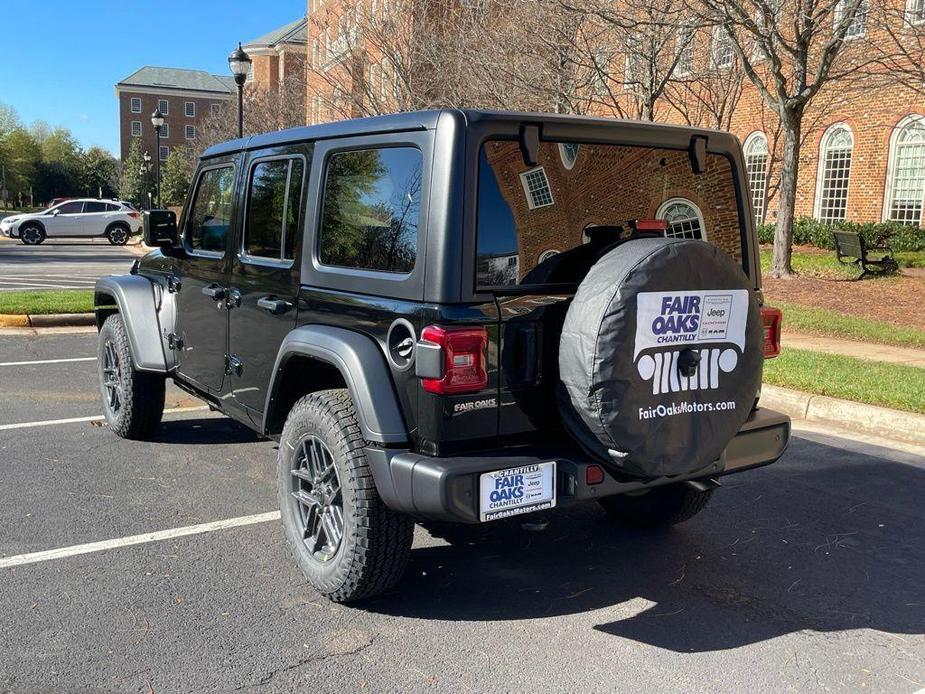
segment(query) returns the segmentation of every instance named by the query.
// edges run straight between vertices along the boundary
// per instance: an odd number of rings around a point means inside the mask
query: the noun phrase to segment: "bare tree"
[[[779,118],[782,136],[780,171],[778,190],[778,212],[771,269],[774,277],[786,277],[792,274],[791,256],[792,230],[804,117],[808,106],[824,86],[861,75],[863,66],[870,63],[870,56],[861,50],[845,50],[845,38],[859,21],[866,21],[866,0],[688,0],[703,23],[714,26],[714,45],[730,50],[767,105]]]

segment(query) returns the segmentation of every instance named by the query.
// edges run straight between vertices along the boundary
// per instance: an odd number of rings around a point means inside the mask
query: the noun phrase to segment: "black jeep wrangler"
[[[145,216],[145,242],[159,248],[136,262],[129,275],[100,278],[96,286],[101,392],[109,425],[118,436],[146,440],[162,421],[166,378],[278,444],[278,483],[283,529],[298,563],[314,587],[334,601],[356,600],[386,590],[400,578],[409,556],[414,520],[472,524],[594,500],[618,521],[640,526],[682,522],[704,508],[720,476],[770,463],[782,456],[790,438],[789,418],[758,406],[763,360],[779,350],[780,312],[762,306],[757,244],[740,144],[727,133],[642,123],[552,115],[447,110],[370,118],[276,132],[219,144],[204,153],[179,225],[171,211],[153,211]]]

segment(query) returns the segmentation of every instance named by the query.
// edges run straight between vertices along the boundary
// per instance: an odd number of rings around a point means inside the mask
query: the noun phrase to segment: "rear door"
[[[85,235],[94,236],[103,234],[106,226],[107,208],[107,203],[100,201],[86,201],[84,205],[83,211],[81,215],[81,233]]]
[[[305,213],[304,204],[312,145],[300,144],[249,154],[246,164],[243,222],[239,227],[241,232],[234,245],[229,283],[229,342],[231,389],[236,403],[257,421],[264,410],[267,390],[278,349],[287,333],[294,328],[299,281],[298,262],[301,252]]]
[[[177,332],[181,345],[178,356],[178,374],[209,393],[219,393],[223,389],[227,348],[227,297],[228,259],[232,227],[235,223],[235,179],[237,171],[235,158],[227,157],[209,163],[200,169],[192,196],[183,221],[182,238],[183,252],[176,260],[176,272],[180,281],[180,289],[176,298]]]

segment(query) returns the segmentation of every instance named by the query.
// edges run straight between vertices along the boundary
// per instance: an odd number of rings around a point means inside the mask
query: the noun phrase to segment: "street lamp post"
[[[160,208],[161,204],[161,186],[160,163],[160,133],[165,121],[165,119],[157,107],[151,116],[151,122],[154,127],[156,136],[156,145],[154,161],[155,161],[156,181],[156,195],[157,207]]]
[[[143,161],[140,172],[143,178],[147,195],[148,209],[151,209],[151,195],[149,187],[150,185],[151,157],[147,150],[143,154]]]
[[[252,61],[250,57],[243,49],[240,42],[238,46],[228,57],[228,62],[236,84],[238,89],[238,138],[243,137],[243,88],[249,72]]]

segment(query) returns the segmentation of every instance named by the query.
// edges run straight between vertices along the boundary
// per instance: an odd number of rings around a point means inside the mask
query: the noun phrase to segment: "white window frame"
[[[142,101],[140,97],[130,97],[130,113],[142,113]],[[137,102],[137,108],[135,107]]]
[[[592,51],[593,71],[590,81],[590,88],[593,96],[602,97],[609,95],[609,83],[611,78],[610,71],[610,66],[613,61],[613,57],[609,50],[602,48],[598,48]]]
[[[719,25],[714,28],[711,38],[710,49],[710,63],[713,68],[724,70],[732,68],[735,62],[735,52],[732,46],[732,38],[728,33],[723,26]],[[729,45],[728,55],[728,60],[721,63],[717,61],[717,44],[724,39]]]
[[[580,143],[568,142],[570,143],[558,143],[558,150],[563,167],[567,170],[572,170],[577,162],[581,147]],[[574,145],[576,148],[574,157],[570,161],[567,153],[568,151],[568,145]]]
[[[708,237],[706,227],[701,209],[694,202],[687,198],[681,197],[673,197],[664,201],[659,207],[656,213],[656,218],[660,219],[664,218],[664,214],[670,206],[678,203],[687,205],[694,211],[698,221],[701,235],[701,240],[707,243]],[[666,228],[665,235],[668,238],[684,238],[670,236]]]
[[[547,249],[539,255],[537,264],[541,263],[551,258],[560,253],[560,251],[556,249]]]
[[[165,116],[169,115],[169,99],[158,99],[158,110],[160,110],[161,114]],[[160,107],[163,105],[163,108]]]
[[[190,140],[194,140],[196,137],[196,129],[195,125],[187,124],[184,129],[184,133],[185,139]]]
[[[217,103],[211,103],[210,106],[210,116],[214,118],[220,117],[221,113],[221,104]]]
[[[142,121],[138,120],[132,120],[131,123],[131,137],[140,137],[144,134],[142,130],[143,126]],[[136,125],[137,127],[137,133],[136,130]]]
[[[827,128],[820,140],[818,154],[816,188],[814,199],[814,207],[813,216],[815,220],[833,223],[833,220],[822,220],[822,206],[826,168],[827,156],[830,149],[829,141],[837,131],[846,131],[850,138],[851,143],[849,152],[851,157],[847,171],[847,184],[845,198],[846,211],[850,191],[851,173],[855,140],[853,132],[850,126],[842,121],[831,125]]]
[[[675,66],[674,77],[681,78],[689,77],[693,73],[694,53],[694,27],[682,26],[677,29],[675,40],[675,54],[677,58]]]
[[[869,0],[862,0],[855,15],[844,36],[844,40],[847,41],[863,38],[867,33],[867,22],[869,11]],[[835,6],[833,14],[833,34],[844,16],[845,6],[850,0],[839,0]],[[860,30],[855,29],[856,26],[860,26]]]
[[[539,166],[530,169],[520,174],[520,178],[527,202],[530,210],[541,209],[555,204],[551,188],[548,177],[543,166]],[[549,202],[544,202],[540,204],[536,204],[533,193],[530,189],[528,178],[534,173],[541,173],[545,183],[545,187],[548,192]]]
[[[166,161],[169,155],[169,145],[160,145],[159,154],[159,161]]]
[[[195,118],[196,116],[196,103],[193,101],[184,101],[184,113],[186,117]]]
[[[743,146],[743,151],[745,159],[745,165],[749,197],[755,216],[755,224],[762,224],[766,218],[767,210],[767,193],[768,171],[770,159],[770,152],[768,139],[764,132],[760,131],[753,131],[746,139]],[[763,176],[763,180],[761,188],[761,199],[760,216],[755,204],[756,193],[752,188],[751,172],[749,170],[749,150],[758,139],[763,139],[765,146],[765,158]]]
[[[881,217],[882,221],[889,221],[891,212],[896,163],[898,141],[900,136],[905,128],[915,123],[925,126],[925,116],[918,114],[910,114],[899,121],[893,129],[890,139],[887,164],[887,174],[885,184]],[[923,201],[923,211],[919,221],[919,227],[925,220],[925,201]]]
[[[162,126],[160,135],[161,139],[168,139],[170,132],[169,123],[164,122]]]
[[[905,20],[908,25],[915,26],[925,23],[925,0],[907,0],[905,8]]]

